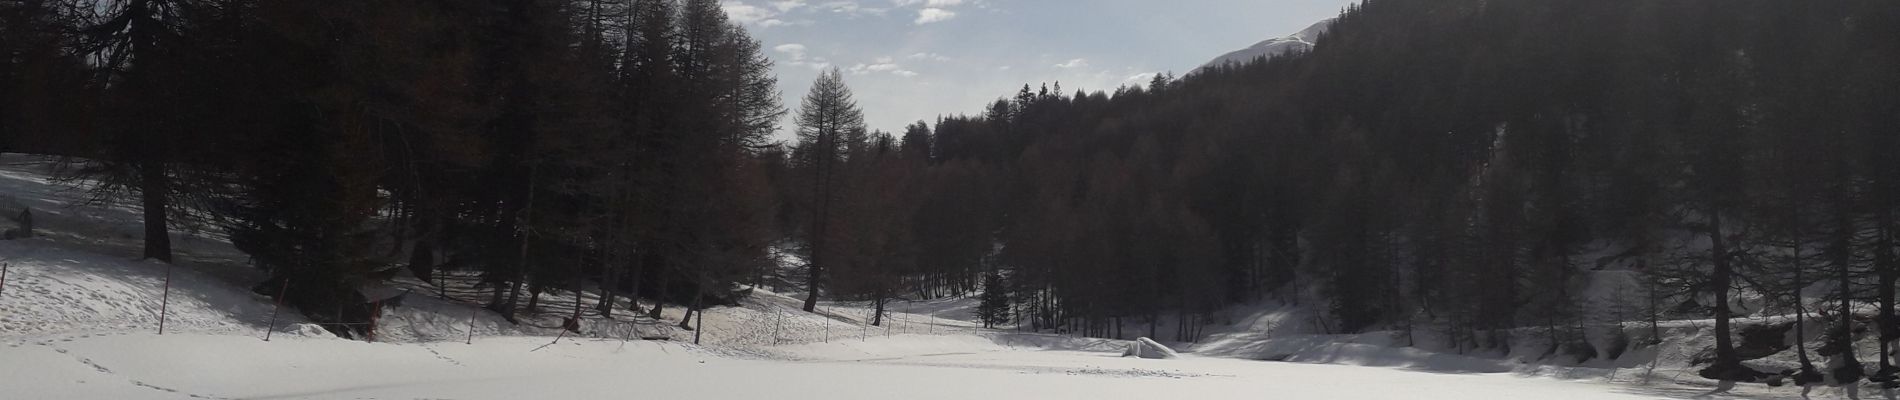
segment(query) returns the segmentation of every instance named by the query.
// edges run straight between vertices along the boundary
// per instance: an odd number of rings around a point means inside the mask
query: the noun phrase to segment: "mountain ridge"
[[[1230,64],[1243,64],[1263,58],[1271,58],[1294,53],[1309,51],[1314,47],[1320,37],[1325,34],[1336,20],[1336,18],[1329,18],[1320,21],[1292,35],[1268,39],[1255,44],[1247,48],[1230,52],[1217,57],[1194,70],[1199,71],[1212,67]]]

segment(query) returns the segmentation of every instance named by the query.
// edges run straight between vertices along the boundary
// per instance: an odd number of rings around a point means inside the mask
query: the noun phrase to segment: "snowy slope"
[[[1252,62],[1264,58],[1277,57],[1283,55],[1311,50],[1320,37],[1330,28],[1334,20],[1328,19],[1319,22],[1293,35],[1265,40],[1247,48],[1231,52],[1215,58],[1196,70],[1229,64],[1242,64]]]
[[[86,193],[52,181],[42,158],[11,154],[0,155],[0,214],[11,215],[24,207],[33,211],[38,238],[0,242],[0,261],[8,265],[0,290],[0,344],[53,335],[117,334],[158,331],[160,308],[166,308],[165,332],[264,336],[274,308],[271,299],[251,293],[249,287],[264,278],[215,230],[182,228],[172,238],[178,255],[175,265],[138,260],[142,239],[139,213],[127,204],[88,204]],[[890,303],[889,323],[873,328],[865,304],[826,302],[817,316],[800,311],[801,300],[757,289],[740,306],[707,310],[702,341],[728,348],[749,349],[782,344],[822,343],[840,338],[966,332],[973,328],[968,310],[974,303],[966,299]],[[474,287],[474,275],[450,274],[447,287],[433,287],[407,276],[391,283],[391,289],[412,291],[402,306],[382,309],[377,338],[378,342],[461,342],[473,337],[559,336],[561,320],[572,314],[574,293],[554,291],[542,296],[540,312],[524,317],[518,326],[478,307],[488,292]],[[659,321],[634,315],[624,301],[613,319],[602,318],[590,307],[584,307],[580,336],[602,338],[666,337],[678,341],[693,341],[695,332],[674,328],[685,310],[669,305]],[[278,313],[277,334],[302,332],[304,320],[296,310],[287,308]],[[580,295],[582,303],[591,306],[599,297],[589,291]],[[169,297],[164,294],[168,273],[171,281]],[[13,227],[2,219],[0,229]]]
[[[9,265],[4,292],[0,292],[0,337],[85,332],[156,331],[167,267],[164,263],[131,261],[127,259],[72,250],[51,245],[47,239],[0,241],[0,255]],[[252,327],[264,326],[270,315],[271,304],[240,289],[186,268],[174,268],[172,289],[166,328],[171,332],[226,333],[244,331],[261,332]],[[281,326],[300,321],[293,313],[285,313]]]
[[[270,318],[270,300],[250,294],[246,288],[257,276],[238,261],[244,257],[215,235],[191,231],[187,225],[173,240],[179,263],[172,269],[163,263],[138,261],[141,229],[138,214],[122,204],[87,204],[86,194],[52,182],[36,158],[8,154],[0,157],[0,211],[12,216],[24,206],[32,211],[38,237],[0,242],[0,262],[7,265],[4,285],[0,287],[0,342],[16,337],[74,333],[157,331],[159,308],[168,307],[167,332],[229,333],[258,330]],[[172,281],[169,305],[160,301],[168,273]],[[280,327],[301,322],[293,313],[284,313]]]
[[[578,397],[610,393],[637,393],[665,398],[1079,398],[1383,398],[1406,392],[1408,398],[1557,398],[1602,399],[1672,397],[1704,389],[1667,380],[1636,388],[1597,383],[1620,370],[1576,368],[1561,374],[1513,365],[1519,360],[1454,355],[1394,347],[1375,334],[1347,336],[1312,335],[1297,307],[1240,308],[1226,313],[1210,339],[1184,349],[1179,360],[1118,358],[1128,341],[978,328],[972,320],[973,298],[893,302],[882,326],[870,326],[871,310],[864,302],[823,301],[817,313],[802,312],[800,299],[757,288],[737,306],[707,310],[702,333],[675,328],[684,310],[670,305],[658,321],[622,311],[610,320],[586,310],[580,334],[564,336],[557,326],[576,304],[593,304],[594,293],[551,292],[542,298],[542,310],[515,326],[477,307],[484,295],[467,276],[452,277],[446,289],[403,278],[391,286],[413,291],[403,306],[383,310],[377,343],[336,339],[286,308],[279,315],[272,341],[263,340],[274,304],[247,289],[261,278],[216,232],[178,232],[179,261],[172,265],[138,260],[138,215],[125,205],[82,206],[83,194],[65,190],[20,156],[0,156],[0,214],[19,206],[32,207],[42,238],[0,242],[0,259],[9,265],[0,298],[0,398],[121,399],[228,398],[504,399]],[[1688,343],[1671,349],[1688,350],[1704,339],[1691,321],[1670,329]],[[171,279],[165,336],[155,334],[167,273]],[[1524,373],[1586,380],[1523,379]],[[1693,354],[1647,357],[1682,361]],[[662,342],[625,339],[656,336],[672,339]]]

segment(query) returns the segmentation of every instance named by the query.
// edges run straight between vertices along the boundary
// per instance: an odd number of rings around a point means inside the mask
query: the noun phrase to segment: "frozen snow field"
[[[1172,361],[1125,358],[1112,350],[1046,350],[1014,348],[971,337],[914,335],[782,348],[800,359],[733,357],[678,343],[588,339],[568,340],[547,347],[548,337],[495,337],[478,339],[475,343],[391,344],[296,336],[265,342],[253,337],[201,334],[157,335],[139,334],[50,337],[5,343],[0,350],[0,397],[11,399],[545,399],[565,398],[824,399],[1631,399],[1674,397],[1624,387],[1498,374],[1445,374],[1372,367],[1267,362],[1187,356]]]

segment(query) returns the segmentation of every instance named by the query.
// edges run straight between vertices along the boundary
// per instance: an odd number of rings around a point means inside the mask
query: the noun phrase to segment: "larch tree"
[[[824,272],[835,244],[833,236],[836,226],[838,198],[847,183],[842,178],[843,163],[850,152],[848,136],[864,131],[864,117],[843,77],[841,70],[834,68],[818,76],[796,115],[799,154],[811,181],[811,192],[808,197],[810,214],[806,234],[806,273],[807,295],[803,304],[803,311],[814,312],[824,281]]]

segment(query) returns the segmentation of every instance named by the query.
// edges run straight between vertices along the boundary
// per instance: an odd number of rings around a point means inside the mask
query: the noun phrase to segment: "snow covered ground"
[[[574,304],[574,293],[551,293],[542,299],[545,312],[514,326],[474,306],[482,293],[464,283],[440,291],[405,278],[394,285],[415,290],[402,307],[386,309],[376,344],[337,339],[286,309],[273,325],[271,300],[248,291],[261,277],[215,232],[177,232],[177,264],[136,261],[140,237],[137,213],[122,204],[81,205],[82,194],[52,183],[23,156],[0,156],[0,214],[31,206],[41,238],[0,242],[0,261],[9,266],[0,294],[0,399],[525,399],[614,395],[657,398],[996,399],[1246,398],[1335,399],[1576,399],[1687,398],[1707,391],[1706,383],[1672,370],[1649,370],[1644,380],[1632,379],[1638,364],[1551,369],[1506,358],[1471,357],[1389,346],[1376,335],[1303,335],[1297,309],[1237,309],[1200,344],[1169,343],[1184,353],[1175,360],[1120,358],[1127,341],[979,329],[973,321],[974,298],[892,302],[883,326],[869,326],[870,310],[863,302],[822,302],[818,314],[800,312],[800,299],[758,289],[739,306],[707,310],[700,346],[691,345],[695,332],[671,328],[682,316],[680,307],[669,307],[658,321],[621,312],[614,319],[588,318],[579,333],[556,342],[558,322]],[[1795,391],[1745,387],[1734,398],[1782,398]],[[166,335],[157,335],[159,308],[166,308]],[[1682,328],[1685,343],[1697,339],[1692,328]],[[671,338],[667,341],[621,340],[645,336]],[[162,297],[168,274],[171,284],[168,303]],[[580,301],[592,305],[593,294],[581,293]]]
[[[1354,366],[1280,363],[1189,356],[1171,361],[1122,358],[1115,351],[1061,350],[1010,346],[969,336],[907,336],[838,343],[790,346],[786,352],[799,354],[802,360],[731,357],[689,345],[662,342],[585,339],[550,345],[545,337],[486,337],[474,343],[399,344],[367,343],[317,337],[297,337],[269,342],[238,336],[202,334],[160,335],[139,334],[46,337],[0,348],[0,390],[7,398],[116,399],[284,399],[483,399],[594,398],[611,394],[639,398],[963,399],[982,398],[1065,399],[1185,398],[1198,399],[1635,399],[1673,397],[1684,393],[1499,374],[1446,374]]]

